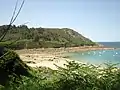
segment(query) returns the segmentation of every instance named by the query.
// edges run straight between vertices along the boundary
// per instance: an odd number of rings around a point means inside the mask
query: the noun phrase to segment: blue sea
[[[103,43],[99,43],[105,46],[106,47],[108,47],[117,48],[113,50],[101,50],[89,51],[79,52],[69,53],[70,60],[71,59],[76,60],[90,64],[99,65],[104,65],[104,63],[109,63],[118,64],[118,66],[120,66],[119,62],[120,64],[120,48],[119,50],[120,46],[120,42],[112,42],[114,43],[110,42],[101,42]]]
[[[120,42],[97,42],[100,44],[104,45],[106,47],[116,48],[120,48]]]

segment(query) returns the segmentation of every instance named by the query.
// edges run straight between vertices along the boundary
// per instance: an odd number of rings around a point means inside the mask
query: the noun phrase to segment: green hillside
[[[1,42],[0,45],[4,45],[8,44],[17,39],[19,39],[16,43],[12,44],[13,45],[9,47],[12,48],[18,49],[25,48],[38,48],[43,47],[47,48],[48,47],[52,47],[56,48],[63,47],[82,46],[86,45],[87,46],[96,45],[96,44],[87,38],[86,38],[77,32],[71,29],[67,28],[61,28],[63,29],[55,28],[29,28],[25,25],[17,26],[13,25],[9,31],[4,39],[4,42]],[[4,26],[0,26],[0,37],[4,31],[7,27],[7,25],[2,25]]]

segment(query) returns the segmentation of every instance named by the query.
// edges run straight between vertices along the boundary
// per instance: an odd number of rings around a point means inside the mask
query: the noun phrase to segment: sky
[[[69,28],[73,29],[81,34],[86,37],[96,42],[100,42],[103,41],[105,42],[120,41],[120,0],[26,0],[23,8],[17,19],[14,23],[16,25],[20,25],[25,23],[28,22],[27,25],[29,27],[34,27],[53,28]],[[0,0],[0,25],[8,24],[12,15],[16,1],[17,0]],[[19,0],[19,2],[18,9],[19,7],[19,6],[22,0]]]

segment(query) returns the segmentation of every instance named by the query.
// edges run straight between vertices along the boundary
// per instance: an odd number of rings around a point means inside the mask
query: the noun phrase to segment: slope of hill
[[[13,25],[9,31],[4,39],[5,42],[1,42],[1,45],[9,44],[11,42],[19,38],[19,40],[11,46],[9,47],[14,48],[19,48],[17,49],[26,48],[33,48],[46,47],[44,48],[51,47],[55,47],[53,48],[61,47],[65,47],[78,46],[82,46],[86,45],[87,46],[95,45],[97,44],[93,42],[87,38],[86,38],[77,32],[71,29],[67,28],[61,28],[63,29],[55,28],[28,28],[28,27],[24,25],[18,26]],[[0,37],[4,31],[7,27],[7,25],[2,25],[4,26],[0,26]]]

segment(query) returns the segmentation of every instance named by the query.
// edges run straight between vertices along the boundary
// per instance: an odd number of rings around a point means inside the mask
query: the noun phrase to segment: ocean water
[[[75,60],[76,60],[90,64],[99,65],[104,65],[104,63],[109,63],[118,64],[119,67],[120,65],[119,66],[120,60],[120,49],[116,49],[114,50],[101,50],[91,51],[79,52],[69,53],[69,58]]]
[[[116,48],[120,48],[120,42],[97,42],[100,44],[104,45],[106,47]]]
[[[78,52],[70,53],[68,54],[70,58],[71,59],[76,60],[90,64],[99,65],[104,65],[104,63],[110,63],[117,64],[119,65],[116,65],[120,67],[120,49],[115,49],[113,50],[100,50],[90,51]],[[117,44],[113,43],[111,43],[107,44],[109,43],[104,43],[104,46],[109,47],[107,46],[115,48],[120,48],[120,43],[115,43]]]

